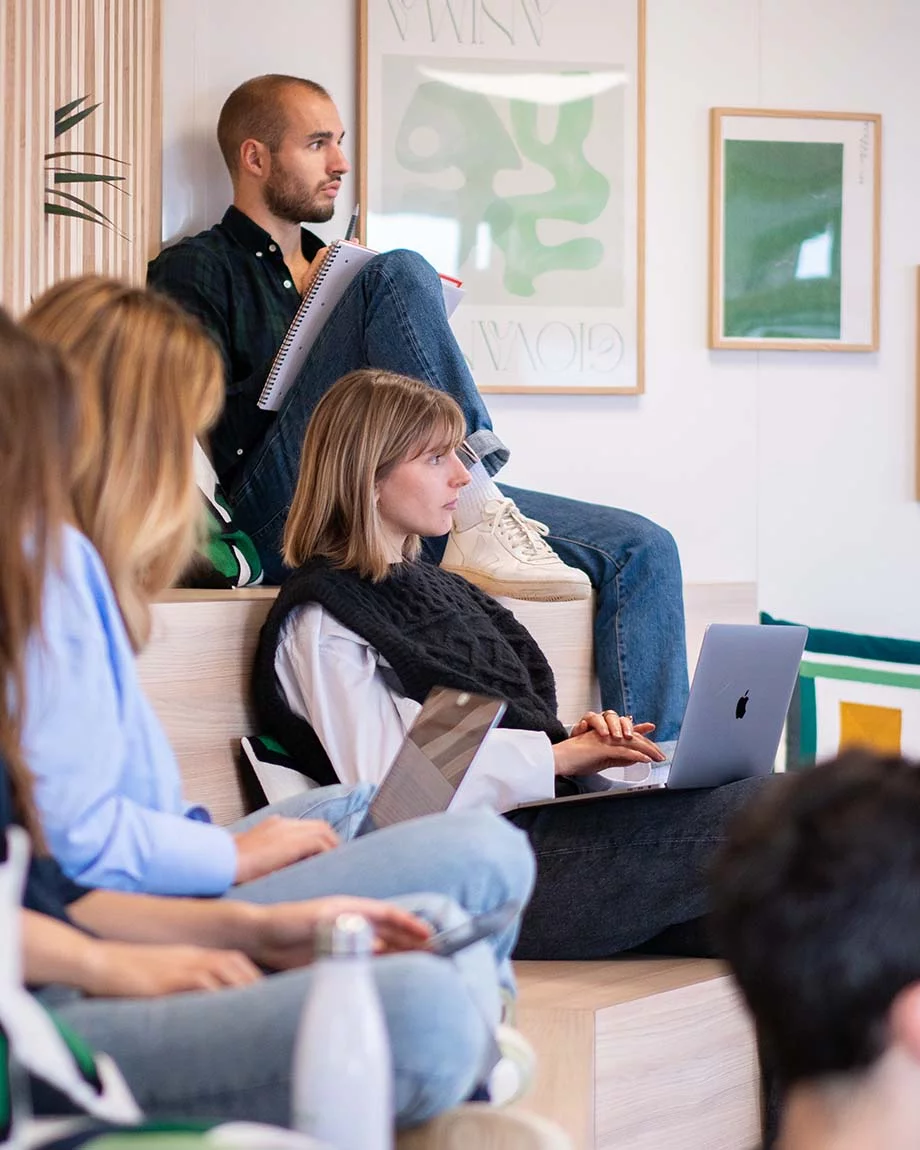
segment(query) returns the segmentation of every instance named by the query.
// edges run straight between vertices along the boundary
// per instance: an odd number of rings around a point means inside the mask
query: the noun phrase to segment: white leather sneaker
[[[564,563],[543,539],[549,533],[546,525],[525,517],[510,498],[487,500],[480,521],[463,531],[453,530],[449,536],[441,567],[462,576],[491,595],[538,601],[582,600],[591,596],[591,584],[585,573]]]
[[[508,1106],[517,1101],[532,1089],[536,1073],[536,1054],[531,1044],[518,1029],[505,1023],[499,1023],[494,1036],[502,1056],[491,1072],[488,1083],[488,1090],[492,1106],[499,1107]]]
[[[518,1110],[513,1112],[497,1111],[485,1103],[468,1103],[447,1111],[423,1125],[399,1133],[396,1150],[572,1150],[572,1143],[566,1134],[554,1123],[544,1118]]]

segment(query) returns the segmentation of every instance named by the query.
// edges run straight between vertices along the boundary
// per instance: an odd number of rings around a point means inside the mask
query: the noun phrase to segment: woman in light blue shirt
[[[493,907],[506,897],[506,887],[525,895],[531,878],[531,859],[514,838],[492,839],[486,821],[467,823],[472,851],[478,833],[487,853],[483,864],[466,854],[467,875],[431,868],[422,894],[415,880],[415,851],[451,839],[453,822],[445,816],[416,823],[419,836],[385,832],[330,850],[276,875],[291,897],[297,885],[346,894],[366,874],[369,885],[387,882],[403,907],[371,899],[330,898],[296,902],[177,898],[135,893],[150,868],[149,885],[168,886],[172,876],[185,876],[222,843],[232,866],[238,838],[183,812],[175,762],[137,686],[128,634],[99,558],[84,536],[63,524],[69,513],[71,447],[76,447],[77,478],[93,474],[72,429],[92,426],[93,410],[74,413],[74,388],[54,357],[0,313],[0,598],[0,862],[5,855],[5,826],[14,815],[29,828],[38,851],[46,845],[32,804],[31,755],[42,761],[37,791],[61,799],[47,837],[53,844],[70,841],[65,819],[76,816],[82,868],[120,875],[127,890],[88,889],[63,879],[52,856],[39,859],[26,890],[29,907],[21,916],[25,977],[41,999],[88,1039],[114,1057],[144,1108],[157,1115],[221,1113],[248,1120],[289,1121],[291,1058],[301,1005],[311,986],[312,929],[318,920],[348,909],[363,913],[375,927],[382,950],[401,951],[419,946],[429,930],[407,907],[444,926],[466,921],[466,908]],[[387,953],[373,964],[393,1051],[397,1118],[402,1125],[416,1123],[465,1098],[489,1070],[499,1006],[495,955],[482,943],[447,961],[422,953]],[[183,315],[131,288],[93,279],[55,288],[54,300],[79,302],[70,315],[76,327],[92,314],[117,319],[106,340],[98,329],[93,351],[106,363],[140,331],[166,389],[181,379],[187,390],[175,405],[185,421],[198,410],[194,375],[170,374],[168,362],[190,343],[208,360],[208,344]],[[134,457],[141,477],[151,440],[170,441],[143,420],[156,406],[135,389],[133,425],[142,436]],[[155,469],[146,509],[148,527],[155,524],[158,493]],[[136,776],[132,797],[118,795],[114,780]],[[139,571],[169,573],[149,552]],[[192,422],[178,459],[191,459]],[[174,490],[166,507],[193,507]],[[7,977],[20,966],[16,956],[4,956]],[[131,478],[116,488],[121,496],[133,489]],[[178,866],[170,857],[170,840],[177,841]],[[318,880],[307,878],[313,866],[324,867]],[[108,428],[106,449],[118,449]],[[208,881],[219,887],[216,867]]]
[[[193,444],[218,414],[221,377],[218,354],[193,321],[162,296],[91,277],[56,286],[39,299],[23,321],[27,331],[57,346],[72,367],[80,408],[73,493],[76,527],[65,531],[61,565],[47,577],[44,602],[44,642],[35,637],[27,661],[28,706],[22,739],[36,783],[36,799],[50,848],[70,878],[94,886],[162,894],[215,895],[270,902],[334,892],[387,898],[414,889],[462,895],[467,911],[484,911],[511,897],[525,903],[532,881],[532,861],[523,836],[486,811],[424,820],[348,842],[364,815],[371,790],[334,787],[315,790],[258,812],[231,828],[215,826],[204,809],[184,803],[177,761],[138,682],[134,656],[149,636],[151,598],[174,582],[192,550],[198,504],[193,472]],[[494,942],[504,973],[517,930],[517,922]]]

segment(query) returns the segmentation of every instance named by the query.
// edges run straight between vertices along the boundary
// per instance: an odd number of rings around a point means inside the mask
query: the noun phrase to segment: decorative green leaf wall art
[[[82,195],[62,188],[88,186],[87,193],[94,185],[102,185],[124,195],[130,195],[123,186],[127,176],[108,170],[92,170],[103,164],[128,168],[127,162],[103,153],[79,150],[54,150],[44,155],[46,173],[52,186],[45,186],[44,214],[80,219],[112,231],[125,240],[130,240],[115,224],[112,218]],[[101,101],[81,108],[89,97],[84,96],[64,104],[54,112],[54,136],[56,140],[88,118],[101,106]]]

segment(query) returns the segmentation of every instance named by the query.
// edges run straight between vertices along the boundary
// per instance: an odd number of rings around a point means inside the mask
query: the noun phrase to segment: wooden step
[[[538,1068],[535,1088],[520,1105],[557,1122],[581,1150],[746,1150],[759,1142],[759,1081],[753,1029],[726,970],[718,961],[652,958],[590,962],[524,962],[515,964],[520,990],[517,1025],[537,1050]]]

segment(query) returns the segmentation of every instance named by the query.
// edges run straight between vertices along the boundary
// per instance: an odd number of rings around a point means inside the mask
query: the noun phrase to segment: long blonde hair
[[[8,773],[15,812],[30,833],[37,851],[44,846],[32,799],[32,781],[22,751],[22,734],[26,702],[25,663],[27,646],[42,629],[42,590],[48,569],[60,558],[60,530],[70,515],[69,483],[77,413],[75,390],[58,353],[22,331],[0,309],[0,536],[3,550],[0,565],[0,753]]]
[[[378,581],[388,575],[390,564],[377,511],[375,487],[398,463],[415,457],[430,448],[454,450],[464,438],[465,426],[461,409],[451,397],[420,381],[388,372],[362,368],[341,378],[320,401],[311,418],[304,441],[298,482],[284,533],[283,557],[289,566],[298,566],[316,555],[326,558],[336,567],[355,570],[363,577]],[[415,559],[421,546],[418,536],[409,536],[404,547],[404,559]]]
[[[219,351],[195,319],[165,297],[112,280],[92,276],[62,282],[48,290],[32,307],[22,322],[27,330],[60,348],[75,376],[80,412],[72,489],[76,523],[97,549],[106,567],[135,651],[150,637],[150,599],[173,583],[191,555],[197,536],[200,507],[194,481],[193,442],[217,417],[223,398],[223,369]]]

